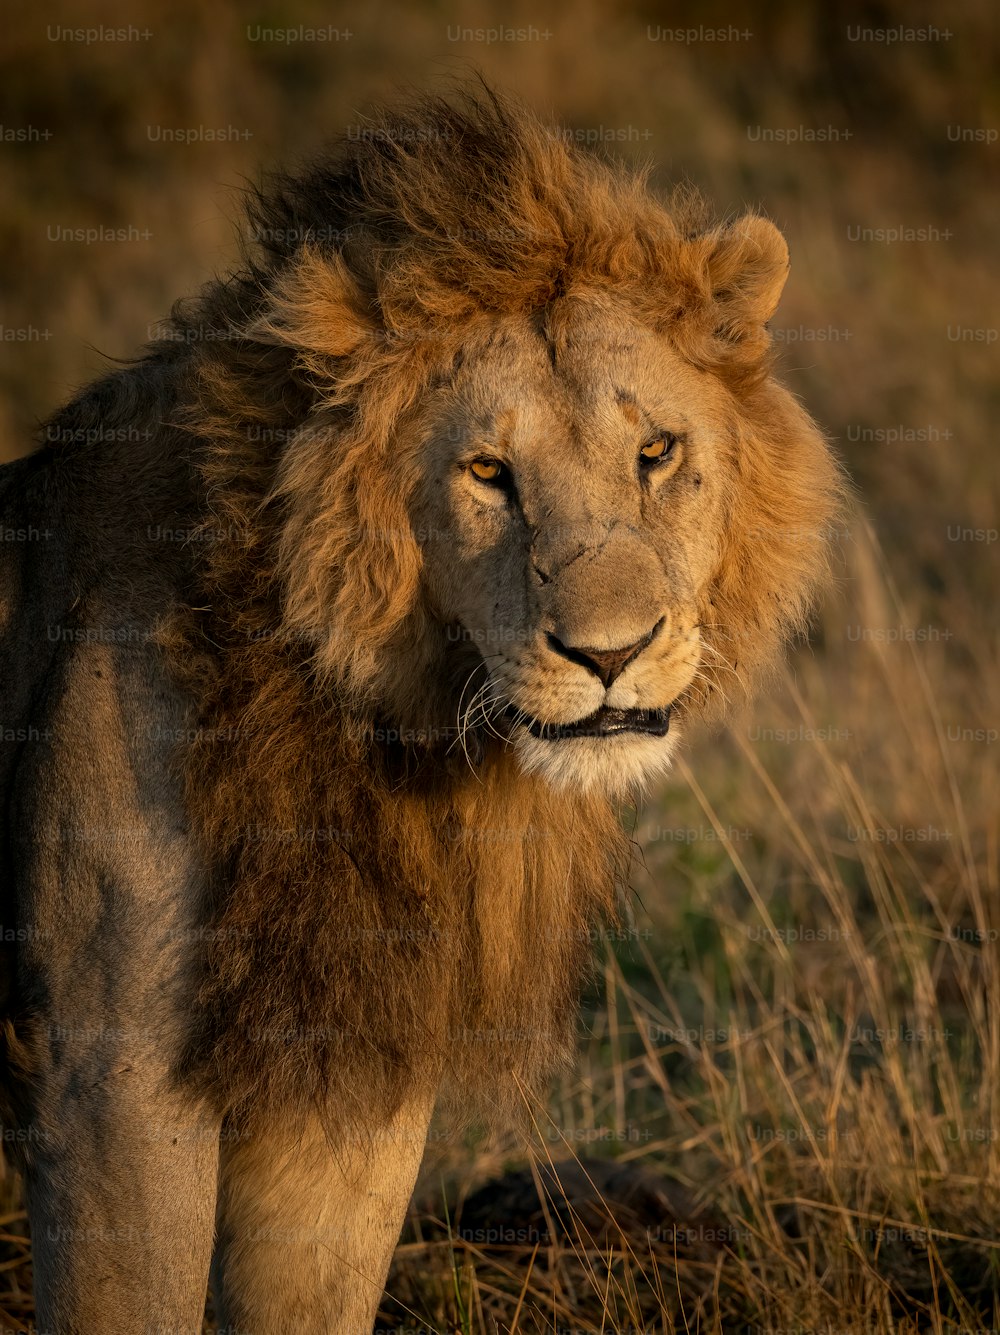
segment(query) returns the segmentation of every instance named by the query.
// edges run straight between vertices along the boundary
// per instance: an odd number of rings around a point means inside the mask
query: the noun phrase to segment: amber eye
[[[665,461],[670,458],[676,444],[676,437],[667,432],[641,447],[640,452],[641,459],[650,463],[656,463]]]
[[[485,458],[475,460],[470,464],[471,471],[475,477],[481,481],[491,483],[499,483],[503,481],[505,472],[504,465],[497,460]]]

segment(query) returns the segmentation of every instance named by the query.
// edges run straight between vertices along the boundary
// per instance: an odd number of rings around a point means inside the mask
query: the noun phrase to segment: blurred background
[[[268,166],[304,159],[328,137],[357,131],[371,102],[483,72],[603,154],[652,165],[654,187],[690,180],[725,214],[759,207],[786,232],[792,273],[773,328],[782,348],[781,375],[828,431],[855,481],[859,504],[836,540],[837,587],[817,617],[816,633],[766,699],[724,733],[697,738],[670,783],[636,814],[635,924],[597,947],[601,964],[581,1017],[581,1067],[536,1114],[536,1141],[432,1140],[412,1231],[396,1259],[385,1319],[428,1330],[647,1329],[927,1330],[996,1329],[1000,1304],[1000,1066],[997,589],[1000,516],[997,235],[1000,212],[1000,25],[994,0],[801,4],[568,0],[353,5],[305,0],[259,4],[53,0],[6,16],[0,56],[0,219],[5,274],[0,302],[0,458],[27,453],[38,423],[76,387],[151,337],[173,301],[237,260],[241,185]],[[612,1248],[562,1236],[550,1216],[535,1255],[464,1241],[443,1225],[501,1171],[573,1156],[654,1170],[645,1206],[611,1211],[635,1227]],[[7,1307],[29,1315],[30,1247],[13,1183],[7,1217]],[[688,1232],[672,1228],[665,1184],[684,1195]],[[511,1218],[517,1202],[479,1195],[484,1217]]]

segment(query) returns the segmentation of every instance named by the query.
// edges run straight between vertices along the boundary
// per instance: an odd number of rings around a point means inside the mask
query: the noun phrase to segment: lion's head
[[[429,100],[405,118],[386,116],[305,176],[285,178],[259,201],[255,226],[270,251],[262,292],[244,329],[252,375],[260,375],[260,357],[284,355],[287,378],[307,391],[308,413],[289,432],[276,462],[271,502],[280,518],[276,567],[286,628],[314,645],[313,665],[353,708],[425,737],[450,735],[468,751],[501,745],[554,785],[622,792],[666,767],[685,719],[743,690],[803,621],[824,562],[825,534],[838,498],[838,470],[811,419],[770,376],[768,324],[789,269],[786,245],[774,225],[755,214],[715,226],[689,197],[657,202],[642,179],[583,154],[520,109],[488,94],[457,107]]]

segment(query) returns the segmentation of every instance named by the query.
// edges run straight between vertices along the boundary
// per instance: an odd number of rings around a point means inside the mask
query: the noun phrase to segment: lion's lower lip
[[[564,739],[584,737],[605,737],[631,733],[662,736],[668,733],[670,718],[670,708],[655,710],[634,709],[626,710],[603,707],[586,718],[570,723],[542,723],[535,718],[519,720],[538,739],[555,741]]]

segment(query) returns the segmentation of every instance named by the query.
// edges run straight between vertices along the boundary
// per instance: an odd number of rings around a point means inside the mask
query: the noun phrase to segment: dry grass
[[[453,12],[331,13],[306,0],[268,16],[190,5],[145,8],[157,37],[147,50],[46,44],[42,19],[21,15],[7,38],[4,124],[51,126],[53,141],[5,148],[0,177],[8,205],[3,229],[14,276],[3,325],[52,331],[52,339],[9,344],[2,407],[16,433],[98,365],[86,342],[125,355],[175,295],[233,255],[224,190],[258,161],[297,154],[393,82],[458,71],[468,59],[579,127],[638,127],[615,151],[656,159],[661,183],[686,174],[723,204],[761,203],[789,234],[793,274],[777,325],[787,333],[786,376],[839,441],[862,501],[841,542],[840,589],[823,610],[812,649],[801,651],[770,697],[723,736],[699,738],[670,786],[637,815],[636,920],[628,940],[603,944],[601,972],[586,1005],[579,1068],[533,1116],[535,1133],[488,1144],[433,1139],[418,1198],[423,1208],[396,1258],[385,1315],[392,1328],[471,1331],[938,1332],[1000,1329],[1000,1039],[997,727],[996,542],[953,535],[998,527],[996,343],[949,337],[948,329],[995,329],[996,145],[948,142],[947,126],[1000,126],[996,41],[987,4],[968,1],[949,17],[951,40],[889,47],[844,42],[844,25],[946,22],[893,4],[868,17],[841,7],[756,6],[752,40],[713,46],[648,41],[647,25],[743,25],[719,7],[682,3],[668,21],[638,5],[607,18],[593,0],[547,11],[517,4],[503,22],[553,30],[546,42],[489,46],[448,41],[446,25],[485,26],[499,18],[477,2]],[[678,1237],[665,1219],[630,1221],[622,1238],[578,1236],[506,1250],[464,1243],[455,1234],[463,1197],[504,1168],[581,1154],[640,1161],[690,1190],[714,1224]],[[30,1252],[11,1182],[0,1231],[0,1308],[30,1315]],[[239,33],[255,21],[352,26],[351,50],[248,45]],[[101,247],[46,242],[47,225],[149,225],[151,242]],[[170,147],[148,141],[146,124],[249,126],[249,141]],[[826,145],[753,142],[746,127],[756,125],[850,127],[852,139]],[[849,240],[851,227],[934,227],[952,238],[887,244]],[[79,23],[64,0],[50,21]]]

